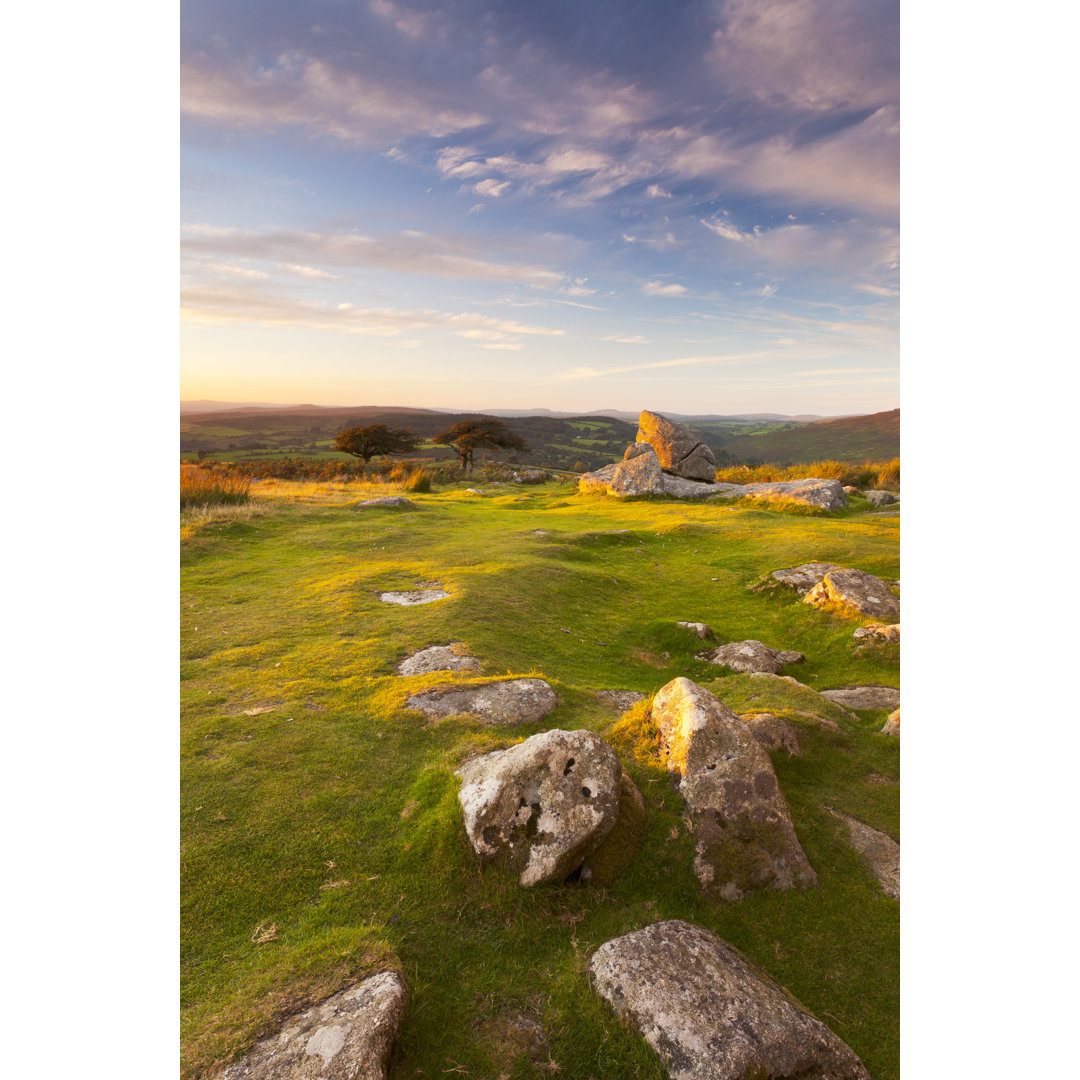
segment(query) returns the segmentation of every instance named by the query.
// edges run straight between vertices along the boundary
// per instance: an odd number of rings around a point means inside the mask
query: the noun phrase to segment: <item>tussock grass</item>
[[[899,789],[899,765],[898,744],[877,734],[877,715],[836,713],[841,731],[821,730],[797,716],[815,696],[785,683],[731,676],[695,658],[708,645],[674,624],[679,620],[707,621],[721,642],[751,638],[807,653],[794,673],[811,688],[898,681],[895,654],[855,652],[850,622],[802,603],[788,589],[754,593],[746,587],[776,567],[826,560],[898,578],[898,521],[855,514],[811,516],[666,501],[624,503],[578,497],[567,484],[503,489],[525,501],[461,495],[472,479],[415,498],[423,513],[359,514],[345,505],[360,493],[395,494],[393,485],[257,483],[257,513],[191,530],[182,541],[182,999],[185,1078],[207,1077],[290,1011],[397,956],[413,998],[390,1068],[391,1080],[417,1076],[497,1076],[492,1020],[519,1010],[538,1018],[562,1078],[664,1076],[656,1056],[588,988],[587,959],[602,942],[662,918],[683,918],[707,926],[751,957],[851,1045],[877,1080],[898,1077],[898,904],[883,895],[826,804],[897,836]],[[773,758],[797,831],[822,886],[806,893],[762,893],[733,906],[704,901],[694,875],[685,804],[657,760],[645,702],[618,718],[594,690],[618,687],[650,695],[678,674],[703,682],[740,711],[773,707],[799,724],[802,756]],[[513,743],[546,728],[591,729],[609,739],[647,803],[641,848],[623,873],[602,889],[575,883],[529,891],[476,859],[463,832],[454,771],[468,756]],[[426,686],[516,675],[543,676],[555,689],[559,706],[542,724],[489,728],[465,716],[430,722],[404,706],[408,693]],[[393,665],[420,648],[457,640],[482,661],[482,672],[397,678]],[[452,598],[409,609],[382,604],[377,592],[438,582]]]
[[[250,477],[237,471],[226,468],[207,468],[186,464],[180,464],[180,506],[182,510],[188,507],[203,506],[237,505],[245,503],[249,500]]]
[[[716,480],[720,482],[742,484],[791,481],[804,478],[835,479],[846,485],[864,488],[887,484],[899,487],[899,458],[891,461],[867,461],[860,464],[847,463],[833,460],[824,460],[790,466],[771,464],[731,466],[717,469]]]

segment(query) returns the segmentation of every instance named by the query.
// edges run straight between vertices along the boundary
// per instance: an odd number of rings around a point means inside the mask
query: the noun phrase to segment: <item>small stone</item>
[[[353,504],[353,507],[412,508],[415,504],[406,498],[398,496],[388,496],[364,501]]]
[[[854,639],[863,644],[900,643],[900,624],[871,623],[858,628],[854,632]]]
[[[381,592],[379,598],[384,602],[402,606],[412,606],[425,604],[450,597],[452,593],[439,589],[422,589],[418,590]]]
[[[479,660],[463,652],[464,642],[452,642],[444,646],[430,646],[410,656],[398,664],[396,670],[400,676],[413,676],[437,671],[454,670],[474,670],[480,667]]]
[[[818,583],[804,595],[803,602],[815,605],[839,605],[847,614],[868,615],[880,620],[900,621],[900,602],[884,580],[856,569],[840,569],[826,573]]]
[[[882,490],[871,490],[866,492],[866,497],[869,504],[876,507],[886,506],[895,503],[899,502],[899,497],[893,493]]]
[[[900,706],[900,691],[895,688],[877,685],[857,685],[821,691],[821,695],[827,699],[848,709],[877,709],[881,708],[896,709]]]
[[[806,658],[799,652],[775,650],[756,640],[748,640],[739,642],[732,642],[707,652],[698,654],[698,658],[714,664],[725,666],[736,672],[766,672],[774,674],[781,674],[783,664],[801,662]]]
[[[706,640],[713,638],[714,634],[711,628],[708,624],[701,622],[678,621],[676,625],[690,631],[696,635],[699,639]]]

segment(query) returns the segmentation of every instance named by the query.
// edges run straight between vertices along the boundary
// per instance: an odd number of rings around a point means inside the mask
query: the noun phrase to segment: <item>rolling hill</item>
[[[900,409],[867,415],[797,424],[778,430],[736,438],[724,443],[721,450],[731,463],[761,463],[792,464],[828,459],[856,461],[897,457],[900,452]]]

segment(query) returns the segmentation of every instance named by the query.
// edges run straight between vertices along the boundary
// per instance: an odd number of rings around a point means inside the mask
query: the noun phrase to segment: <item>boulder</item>
[[[407,698],[406,705],[431,717],[442,717],[461,714],[473,715],[490,724],[512,725],[534,723],[541,720],[557,706],[556,694],[545,680],[531,678],[489,682],[477,685],[441,687],[421,692]]]
[[[876,507],[886,506],[895,503],[899,502],[899,497],[893,493],[882,490],[870,490],[866,492],[866,497],[869,504]]]
[[[612,479],[615,471],[620,463],[610,463],[595,471],[582,474],[578,480],[578,490],[580,494],[608,494],[608,486]]]
[[[641,411],[636,441],[651,444],[663,469],[678,476],[693,480],[714,481],[716,462],[712,451],[697,434],[684,425],[652,412]]]
[[[885,893],[893,898],[900,899],[900,846],[892,837],[853,818],[833,811],[845,824],[850,843],[866,860]]]
[[[609,493],[622,496],[647,495],[659,495],[664,493],[663,474],[657,457],[650,447],[645,447],[645,452],[638,453],[617,463],[607,487]]]
[[[408,1006],[408,993],[399,973],[387,971],[369,977],[312,1008],[287,1020],[280,1033],[258,1042],[250,1054],[225,1070],[222,1080],[385,1080],[385,1066]]]
[[[900,704],[900,691],[896,688],[877,685],[855,685],[821,691],[821,695],[827,699],[848,709],[898,709]]]
[[[881,734],[899,737],[900,733],[900,709],[896,708],[888,717],[880,732]]]
[[[545,482],[548,478],[547,472],[541,470],[525,470],[513,473],[513,482],[521,484],[540,484]]]
[[[705,640],[712,639],[714,636],[712,629],[708,624],[702,622],[678,621],[676,625],[692,632],[700,639]]]
[[[352,504],[355,507],[410,508],[416,505],[406,498],[398,496],[388,496],[359,502]]]
[[[602,944],[589,961],[589,976],[594,990],[611,1005],[619,1017],[640,1033],[661,1058],[671,1080],[741,1080],[750,1075],[811,1080],[869,1080],[869,1074],[853,1051],[766,973],[709,930],[679,919],[654,924]]]
[[[445,646],[430,646],[408,657],[397,665],[396,670],[399,675],[411,676],[446,670],[474,670],[480,667],[479,659],[468,655],[462,651],[465,647],[463,642],[452,642]]]
[[[659,729],[661,753],[669,770],[680,776],[680,790],[692,813],[696,843],[693,870],[708,894],[733,902],[754,890],[816,887],[817,876],[799,845],[787,806],[768,755],[747,726],[711,693],[682,676],[663,686],[652,702],[652,718]]]
[[[781,584],[795,589],[800,595],[804,595],[820,582],[828,572],[841,569],[837,564],[821,562],[811,562],[796,567],[779,569],[772,572],[770,577]]]
[[[854,631],[853,638],[862,644],[900,643],[900,624],[871,623],[858,628]]]
[[[664,472],[663,477],[663,487],[665,495],[676,498],[700,499],[714,497],[718,492],[729,491],[739,487],[739,485],[712,483],[689,479]]]
[[[697,654],[698,658],[714,664],[725,666],[736,672],[766,672],[774,674],[781,674],[783,664],[802,662],[805,658],[803,654],[795,651],[782,651],[771,648],[756,640],[748,640],[725,644],[713,650]]]
[[[402,606],[414,606],[433,602],[451,596],[450,592],[439,589],[419,589],[417,590],[383,592],[379,594],[380,599],[384,602]]]
[[[646,699],[648,695],[640,692],[625,690],[597,690],[597,696],[613,704],[621,713],[625,712],[638,702]]]
[[[801,750],[796,729],[791,723],[771,712],[752,712],[739,714],[739,718],[748,726],[756,739],[769,751],[786,750],[789,756],[798,756]]]
[[[847,507],[847,501],[839,480],[807,478],[784,482],[757,483],[743,486],[717,494],[715,498],[720,499],[745,497],[753,499],[791,501],[797,502],[831,511]]]
[[[873,617],[877,619],[900,621],[900,601],[890,590],[888,584],[879,578],[856,569],[839,569],[827,572],[820,582],[805,594],[803,601],[817,606],[835,604],[850,612]]]
[[[595,734],[582,730],[571,732],[554,729],[534,736],[517,745],[474,758],[456,771],[462,782],[459,798],[467,834],[475,852],[486,861],[497,861],[517,875],[523,887],[562,882],[596,850],[618,821],[623,770],[613,750]]]

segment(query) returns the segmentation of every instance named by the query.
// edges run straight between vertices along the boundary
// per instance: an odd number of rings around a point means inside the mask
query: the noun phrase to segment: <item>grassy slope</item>
[[[898,456],[900,451],[900,414],[899,409],[870,415],[803,424],[793,428],[735,439],[725,444],[723,449],[733,461],[754,461],[790,464],[828,459],[859,462],[868,459],[888,459]]]
[[[898,578],[898,521],[851,510],[827,517],[669,502],[587,499],[563,490],[497,488],[485,499],[450,490],[416,497],[417,511],[355,511],[355,487],[262,484],[265,502],[244,520],[191,521],[183,531],[182,674],[182,920],[185,1074],[205,1076],[289,1011],[398,956],[414,996],[390,1075],[541,1076],[491,1042],[492,1019],[520,1009],[541,1020],[563,1077],[663,1076],[655,1056],[587,989],[586,958],[603,941],[661,918],[685,918],[712,928],[763,966],[853,1047],[877,1080],[898,1076],[898,904],[884,896],[822,804],[836,807],[898,837],[898,785],[899,761],[897,744],[875,733],[884,716],[866,712],[838,733],[800,727],[807,753],[773,758],[801,840],[822,882],[814,892],[762,894],[732,906],[704,902],[693,876],[684,805],[650,755],[647,737],[591,694],[602,687],[653,691],[678,674],[706,683],[738,709],[801,705],[754,696],[756,679],[729,677],[693,658],[701,642],[672,625],[679,619],[708,621],[723,639],[754,638],[807,653],[808,662],[787,671],[821,689],[851,682],[899,683],[895,652],[855,655],[851,624],[803,605],[790,593],[752,593],[745,586],[772,568],[823,559]],[[590,728],[611,738],[647,800],[650,821],[644,847],[627,874],[604,892],[574,885],[526,891],[476,862],[463,833],[452,770],[469,754],[550,728]],[[560,706],[543,725],[491,730],[464,719],[427,723],[403,706],[410,690],[468,676],[393,677],[393,664],[419,647],[464,640],[490,675],[542,675],[555,686]],[[381,604],[375,591],[438,581],[455,594],[446,601],[409,609]]]

